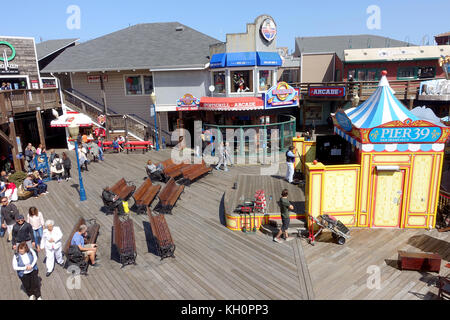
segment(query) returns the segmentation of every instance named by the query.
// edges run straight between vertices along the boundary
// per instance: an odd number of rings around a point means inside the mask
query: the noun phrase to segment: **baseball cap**
[[[24,216],[21,214],[19,214],[16,219],[17,220],[24,220]]]

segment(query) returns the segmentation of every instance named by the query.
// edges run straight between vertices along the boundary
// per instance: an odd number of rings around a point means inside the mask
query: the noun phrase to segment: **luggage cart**
[[[313,229],[313,223],[311,223],[311,227],[309,232],[309,236],[308,240],[311,245],[314,245],[315,239],[325,228],[331,231],[333,239],[340,245],[344,245],[347,239],[351,238],[349,229],[340,221],[331,216],[325,215],[321,215],[316,218],[310,215],[310,219],[319,226],[319,230],[314,234]]]

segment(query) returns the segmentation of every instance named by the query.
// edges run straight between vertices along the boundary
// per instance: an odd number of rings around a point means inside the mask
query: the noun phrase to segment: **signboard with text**
[[[195,111],[199,109],[200,99],[197,98],[190,94],[185,94],[182,98],[178,99],[177,104],[176,110],[179,111]]]
[[[87,82],[90,83],[100,83],[100,77],[99,75],[95,76],[96,75],[92,76],[87,76]],[[104,82],[108,82],[108,77],[107,75],[103,75],[103,80]]]
[[[442,129],[439,127],[392,127],[390,128],[374,128],[370,131],[369,136],[369,141],[373,143],[433,143],[439,140],[442,134]]]
[[[275,86],[269,89],[264,96],[265,108],[267,109],[271,109],[283,107],[294,107],[299,105],[299,94],[298,90],[292,87],[285,82],[280,82]]]
[[[344,97],[345,95],[345,87],[310,87],[309,90],[308,95],[311,97]]]

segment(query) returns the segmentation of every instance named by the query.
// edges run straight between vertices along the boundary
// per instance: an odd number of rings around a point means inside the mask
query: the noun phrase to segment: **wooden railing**
[[[450,205],[450,193],[446,192],[441,189],[439,193],[438,208],[439,211],[444,209],[445,206]]]
[[[354,93],[358,93],[360,100],[365,100],[370,97],[377,88],[380,81],[355,81],[353,82],[333,82],[311,83],[289,83],[292,87],[300,89],[300,93],[307,99],[319,99],[321,98],[309,97],[308,95],[310,88],[327,86],[332,87],[346,87],[344,100],[350,100]],[[419,80],[393,80],[389,81],[390,86],[395,92],[395,96],[399,99],[404,100],[415,99],[418,97],[420,85],[421,82],[428,79],[421,79]]]
[[[0,91],[0,123],[4,123],[7,122],[7,118],[11,115],[25,112],[36,111],[38,107],[42,110],[60,107],[60,98],[57,88],[49,88],[45,89],[28,89],[5,91]]]

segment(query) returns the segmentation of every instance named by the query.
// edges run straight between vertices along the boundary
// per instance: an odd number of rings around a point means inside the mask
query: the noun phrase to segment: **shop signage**
[[[0,59],[0,74],[19,74],[19,71],[18,66],[19,65],[10,63],[10,61],[14,60],[14,59],[16,55],[16,51],[14,47],[9,43],[5,41],[0,41],[0,50],[1,54]],[[8,56],[5,46],[9,48],[12,52],[10,56]]]
[[[264,96],[265,108],[268,109],[284,107],[291,107],[299,105],[299,91],[289,85],[285,82],[280,82],[275,86],[269,89]]]
[[[190,94],[185,94],[183,97],[177,100],[177,105],[176,110],[179,111],[195,111],[199,109],[200,99],[197,98]]]
[[[439,127],[392,127],[390,128],[375,128],[370,131],[369,136],[369,141],[373,143],[433,143],[439,140],[442,134],[442,129]]]
[[[275,24],[273,20],[268,18],[264,20],[261,26],[261,33],[264,38],[265,39],[269,42],[273,41],[275,38],[277,34],[277,29]]]
[[[100,77],[99,75],[95,76],[90,75],[92,76],[87,76],[87,82],[90,83],[100,83]],[[103,75],[103,80],[104,82],[108,82],[108,77],[107,75]]]
[[[352,123],[350,119],[348,117],[345,112],[341,111],[337,111],[339,112],[336,112],[335,117],[337,122],[342,129],[348,132],[352,131]]]
[[[311,97],[344,97],[345,95],[345,87],[310,87],[309,90],[308,95]]]

